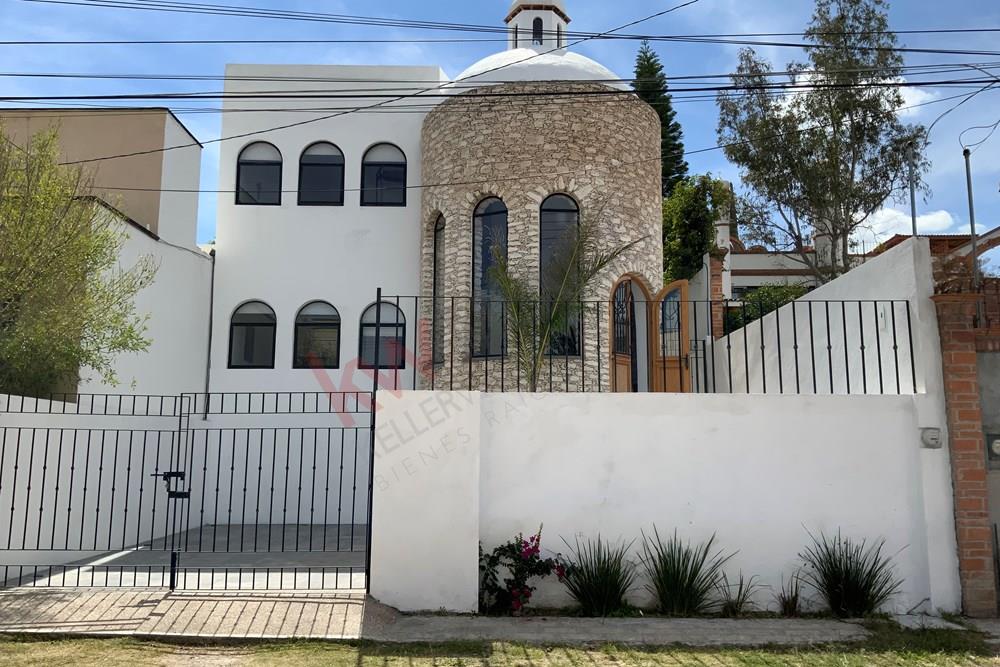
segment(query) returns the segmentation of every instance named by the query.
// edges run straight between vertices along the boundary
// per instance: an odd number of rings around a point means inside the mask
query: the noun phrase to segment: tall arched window
[[[293,368],[308,368],[335,369],[339,366],[341,318],[338,311],[331,304],[321,301],[314,301],[304,306],[297,314],[295,324]]]
[[[557,40],[556,40],[558,49],[563,47],[563,41],[562,24],[557,24]]]
[[[265,142],[257,142],[246,146],[239,154],[237,167],[236,190],[236,205],[281,205],[282,158],[280,151],[274,146]]]
[[[298,204],[303,205],[342,205],[344,201],[344,157],[339,148],[329,142],[317,142],[306,148],[300,159],[298,189]]]
[[[503,296],[493,275],[497,252],[506,258],[508,213],[506,206],[499,198],[492,197],[481,201],[475,209],[473,223],[472,291],[473,306],[472,321],[472,351],[475,356],[502,355],[504,350],[504,311]]]
[[[274,312],[267,304],[259,301],[251,301],[240,306],[232,315],[230,329],[229,368],[274,368],[276,320]]]
[[[539,17],[534,19],[533,23],[532,38],[533,45],[543,45],[543,20]]]
[[[554,194],[544,200],[540,209],[540,242],[539,257],[540,279],[540,297],[543,308],[555,308],[559,310],[551,320],[558,325],[554,330],[551,338],[550,353],[561,355],[579,355],[580,311],[579,304],[570,304],[559,298],[560,287],[564,284],[568,272],[575,271],[577,267],[572,258],[578,255],[573,251],[578,237],[580,214],[577,202],[565,194]],[[546,321],[551,312],[545,311]]]
[[[363,369],[373,369],[376,365],[376,349],[378,369],[405,369],[406,324],[404,315],[396,305],[388,302],[370,305],[363,313],[360,322],[360,336],[359,367]]]
[[[443,215],[439,215],[434,227],[433,246],[432,311],[432,358],[434,363],[444,362],[444,322],[445,304],[444,285],[445,219]]]
[[[405,156],[399,148],[391,144],[383,143],[371,147],[365,154],[362,167],[361,202],[362,206],[406,206],[406,197],[407,164]]]

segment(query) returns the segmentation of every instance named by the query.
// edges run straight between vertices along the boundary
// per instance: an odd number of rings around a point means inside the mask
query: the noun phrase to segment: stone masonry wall
[[[422,237],[421,320],[431,322],[434,226],[440,214],[445,217],[444,248],[444,293],[438,307],[445,322],[443,363],[437,364],[434,374],[439,389],[445,376],[456,389],[471,385],[491,390],[528,388],[512,351],[503,359],[469,359],[469,300],[471,296],[472,225],[474,208],[486,197],[498,196],[508,208],[508,256],[512,269],[537,286],[539,273],[539,212],[542,201],[551,194],[567,194],[579,203],[582,220],[594,220],[601,252],[639,241],[591,284],[584,316],[582,358],[554,359],[552,390],[589,391],[608,388],[609,301],[615,281],[626,272],[642,278],[654,294],[662,285],[662,259],[659,120],[653,109],[630,93],[604,95],[610,89],[596,83],[528,82],[481,88],[474,92],[523,94],[571,90],[602,93],[597,95],[539,97],[535,96],[471,97],[460,95],[444,103],[427,116],[422,132],[423,232]],[[541,370],[540,389],[549,389],[549,364]],[[420,355],[429,366],[430,354]]]

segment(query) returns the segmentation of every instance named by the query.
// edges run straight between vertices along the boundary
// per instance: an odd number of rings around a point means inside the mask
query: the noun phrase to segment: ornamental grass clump
[[[720,613],[725,618],[736,618],[744,616],[755,607],[752,599],[755,593],[760,589],[760,585],[756,583],[756,576],[752,576],[747,580],[741,571],[736,581],[731,584],[726,574],[722,574],[718,588],[721,600]]]
[[[870,545],[864,540],[859,541],[842,537],[839,531],[835,537],[829,538],[821,533],[819,538],[811,535],[812,543],[800,556],[807,567],[802,579],[822,596],[832,612],[839,617],[861,617],[874,613],[899,590],[903,582],[895,576],[891,557],[883,554],[885,543],[884,538]]]
[[[576,540],[574,546],[566,542],[571,556],[557,567],[557,572],[571,596],[579,606],[583,615],[593,617],[605,617],[623,612],[629,608],[626,597],[634,582],[635,576],[634,565],[628,560],[627,555],[634,542],[611,544],[599,536],[594,540]]]
[[[712,605],[712,596],[720,582],[724,565],[732,558],[734,554],[723,556],[721,551],[713,551],[715,534],[706,542],[696,545],[682,542],[675,531],[672,537],[664,542],[654,527],[654,536],[643,535],[643,549],[642,564],[650,583],[647,587],[657,601],[659,611],[665,614],[678,616],[703,614],[709,611]]]
[[[801,615],[801,591],[802,575],[800,571],[796,571],[788,580],[782,579],[781,589],[775,596],[779,611],[782,617],[791,618],[797,617]]]

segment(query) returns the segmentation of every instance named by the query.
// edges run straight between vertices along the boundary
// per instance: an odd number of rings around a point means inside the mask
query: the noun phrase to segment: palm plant
[[[545,265],[541,267],[539,288],[513,269],[502,244],[495,242],[492,248],[493,262],[489,275],[503,298],[508,332],[521,373],[531,391],[536,391],[546,355],[552,357],[554,346],[563,345],[574,347],[584,343],[578,339],[573,343],[581,316],[587,309],[586,300],[591,283],[610,265],[642,240],[638,239],[608,250],[603,248],[598,230],[598,222],[604,209],[603,204],[592,214],[582,216],[578,225],[570,226],[561,237]]]

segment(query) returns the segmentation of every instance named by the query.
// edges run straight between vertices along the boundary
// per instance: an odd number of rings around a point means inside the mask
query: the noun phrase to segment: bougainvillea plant
[[[495,548],[492,552],[486,553],[480,544],[480,613],[521,615],[531,599],[535,587],[530,584],[530,580],[547,576],[554,572],[561,578],[563,570],[556,558],[541,558],[541,527],[537,533],[526,538],[520,533],[512,540]]]

